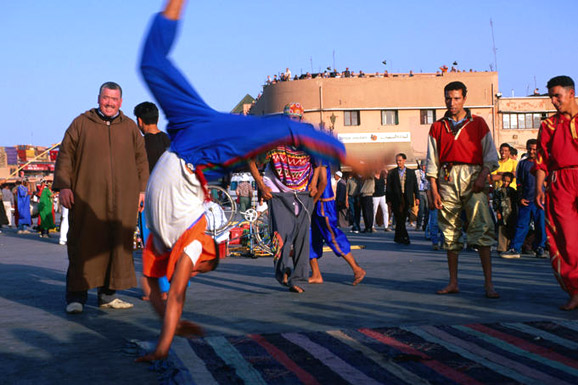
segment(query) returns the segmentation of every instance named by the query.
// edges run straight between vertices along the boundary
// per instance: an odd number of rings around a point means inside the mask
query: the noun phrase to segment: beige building
[[[387,77],[369,76],[362,78],[318,78],[287,81],[265,86],[262,95],[251,108],[250,113],[255,115],[280,114],[285,104],[298,101],[305,109],[305,120],[311,123],[332,131],[344,142],[348,151],[362,157],[376,150],[383,154],[385,164],[393,164],[395,153],[404,152],[408,155],[408,162],[413,165],[417,160],[425,158],[427,150],[427,135],[432,122],[442,117],[446,110],[443,89],[448,82],[461,81],[468,87],[466,107],[471,109],[472,113],[483,117],[491,129],[497,149],[501,143],[507,143],[518,149],[519,156],[525,152],[526,140],[537,137],[541,121],[556,112],[549,98],[541,95],[522,97],[503,97],[498,88],[498,72],[449,72],[442,75],[438,73],[414,74],[391,74]]]
[[[528,97],[505,97],[497,98],[496,103],[496,109],[498,113],[498,118],[499,128],[495,137],[496,147],[503,143],[507,143],[515,147],[519,150],[519,155],[526,151],[526,142],[528,139],[537,138],[539,129],[542,121],[556,112],[548,96],[530,96]]]
[[[425,158],[427,150],[427,136],[431,123],[442,117],[446,110],[443,89],[450,81],[463,81],[468,88],[467,106],[475,114],[482,116],[487,122],[495,137],[496,123],[496,95],[498,88],[498,74],[494,72],[459,72],[440,74],[433,73],[421,74],[391,74],[387,77],[368,76],[361,78],[321,78],[305,79],[282,82],[265,86],[262,95],[256,102],[251,110],[254,115],[278,114],[282,112],[284,105],[291,102],[300,102],[305,109],[305,120],[311,123],[332,131],[344,142],[349,153],[362,157],[368,153],[376,150],[383,154],[385,164],[393,164],[395,154],[399,152],[407,153],[409,163]]]

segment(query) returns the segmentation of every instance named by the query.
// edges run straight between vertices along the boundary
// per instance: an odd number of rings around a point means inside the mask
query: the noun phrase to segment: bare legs
[[[479,246],[479,254],[484,276],[486,297],[493,299],[499,298],[499,294],[494,289],[492,281],[492,276],[491,255],[489,246]],[[458,253],[454,251],[447,251],[447,255],[449,274],[450,278],[449,283],[445,288],[437,291],[437,294],[454,294],[459,293],[458,278]],[[576,306],[578,306],[578,295],[575,301],[577,301]]]
[[[495,299],[499,298],[499,294],[495,291],[493,286],[492,279],[491,253],[491,248],[488,246],[479,246],[479,252],[480,260],[482,265],[484,276],[485,285],[486,297],[491,299]]]
[[[342,257],[346,261],[353,271],[354,277],[352,284],[354,286],[360,283],[364,279],[366,272],[358,265],[356,261],[350,253],[349,253]],[[323,280],[318,264],[317,258],[312,258],[314,259],[310,259],[310,263],[312,274],[309,280],[309,284],[322,284]]]
[[[453,251],[447,250],[447,257],[449,273],[449,283],[446,287],[442,289],[437,291],[437,294],[454,294],[459,293],[458,280],[458,256],[459,254]]]

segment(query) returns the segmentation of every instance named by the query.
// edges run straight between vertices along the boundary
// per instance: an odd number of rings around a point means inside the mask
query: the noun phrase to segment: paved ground
[[[528,257],[517,260],[494,259],[495,286],[503,297],[498,301],[483,297],[483,280],[477,254],[464,251],[460,261],[461,295],[439,296],[433,293],[447,283],[447,270],[444,252],[432,251],[422,232],[410,232],[412,246],[399,246],[393,243],[393,232],[350,236],[352,243],[365,245],[366,249],[353,252],[367,272],[367,278],[357,288],[350,285],[352,275],[343,261],[327,253],[320,263],[325,279],[324,285],[308,285],[304,294],[291,294],[273,279],[271,258],[228,258],[223,260],[217,271],[193,278],[188,294],[184,317],[202,324],[209,336],[261,333],[311,331],[399,326],[555,320],[575,320],[578,313],[557,310],[566,298],[555,281],[548,261]],[[56,234],[47,240],[34,235],[16,235],[14,231],[5,229],[0,237],[0,365],[3,369],[0,384],[154,384],[157,380],[146,364],[137,364],[123,352],[127,339],[155,340],[160,326],[148,303],[141,301],[139,289],[121,292],[122,298],[135,303],[135,309],[100,311],[96,306],[96,292],[90,292],[88,305],[82,315],[67,315],[64,311],[64,282],[67,263],[65,247],[58,245]],[[140,269],[140,255],[135,252],[135,259]]]

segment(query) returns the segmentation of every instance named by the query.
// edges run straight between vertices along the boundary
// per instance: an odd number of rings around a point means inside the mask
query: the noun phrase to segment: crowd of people
[[[367,73],[361,70],[357,72],[350,70],[348,66],[344,71],[338,71],[337,69],[328,67],[327,69],[322,72],[313,73],[309,72],[299,75],[292,76],[290,69],[287,67],[285,71],[278,74],[268,75],[265,82],[265,86],[276,84],[280,82],[293,81],[305,79],[324,78],[383,78],[404,76],[413,77],[414,73],[412,69],[406,74],[391,74],[386,70],[383,72],[375,72]],[[468,71],[459,69],[454,66],[453,65],[449,71],[447,66],[443,64],[436,73],[437,76],[441,76],[448,72],[452,73],[469,72],[477,72],[472,69]]]
[[[17,228],[17,234],[30,234],[34,232],[38,232],[40,237],[45,238],[49,238],[49,232],[57,230],[56,221],[56,214],[60,209],[58,198],[57,194],[53,194],[51,182],[42,179],[37,183],[30,180],[26,177],[16,178],[15,183],[9,183],[5,181],[0,182],[2,200],[3,204],[0,208],[0,226],[4,226]]]
[[[337,138],[302,121],[304,108],[298,102],[285,105],[284,116],[265,118],[219,113],[208,106],[168,58],[183,9],[183,0],[169,0],[164,10],[155,16],[143,46],[140,67],[145,82],[168,120],[167,136],[157,128],[158,108],[148,101],[135,108],[136,123],[122,112],[122,88],[115,82],[105,82],[98,91],[98,105],[74,119],[64,135],[56,164],[53,188],[58,193],[61,205],[68,210],[67,252],[69,264],[66,276],[66,313],[82,314],[88,298],[87,291],[97,288],[97,305],[104,309],[129,309],[134,305],[119,298],[116,292],[137,286],[133,257],[133,236],[137,215],[148,233],[142,256],[145,295],[163,322],[157,347],[137,361],[165,359],[175,335],[201,335],[201,327],[181,318],[190,278],[216,269],[221,255],[208,231],[204,203],[208,200],[207,179],[215,179],[243,165],[249,168],[269,212],[275,279],[292,293],[304,294],[307,284],[323,284],[319,262],[325,243],[352,268],[354,286],[360,284],[367,274],[352,255],[349,242],[341,227],[357,232],[371,233],[381,225],[386,232],[395,228],[394,241],[402,246],[411,244],[406,224],[428,233],[434,249],[445,248],[450,282],[436,293],[443,295],[459,293],[458,258],[466,244],[478,251],[484,276],[485,297],[497,300],[500,296],[493,286],[491,255],[497,232],[503,255],[513,259],[524,243],[531,220],[534,224],[533,251],[543,257],[546,241],[555,274],[569,298],[563,310],[578,309],[578,250],[569,245],[578,223],[578,110],[573,80],[563,75],[550,80],[547,87],[557,113],[543,122],[537,141],[528,141],[526,157],[517,164],[510,146],[502,144],[499,157],[486,121],[465,107],[468,88],[460,81],[449,82],[443,90],[447,113],[429,128],[427,157],[415,170],[406,167],[407,154],[397,153],[395,169],[382,170],[385,160],[377,158],[363,163],[347,154],[344,145]],[[25,209],[19,212],[18,226],[30,226],[29,191],[24,180],[3,196],[3,210],[11,204]],[[47,213],[52,210],[52,190],[46,185],[39,194],[46,215],[41,215],[41,235],[45,236],[55,222]],[[546,238],[539,234],[545,216]],[[353,170],[348,174],[338,170],[343,165]],[[493,183],[493,201],[489,194],[489,185]],[[253,192],[238,190],[240,197]]]

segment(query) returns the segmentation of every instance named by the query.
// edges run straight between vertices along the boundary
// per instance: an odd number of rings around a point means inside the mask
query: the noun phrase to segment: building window
[[[420,124],[425,125],[430,125],[434,123],[436,119],[436,112],[435,110],[431,110],[427,109],[429,110],[420,110]]]
[[[398,117],[398,111],[396,110],[382,110],[381,113],[381,125],[397,125],[399,124]]]
[[[344,111],[344,125],[347,126],[359,126],[360,124],[360,112],[358,111]]]
[[[547,118],[547,113],[506,113],[502,114],[502,129],[539,129],[542,121]]]

